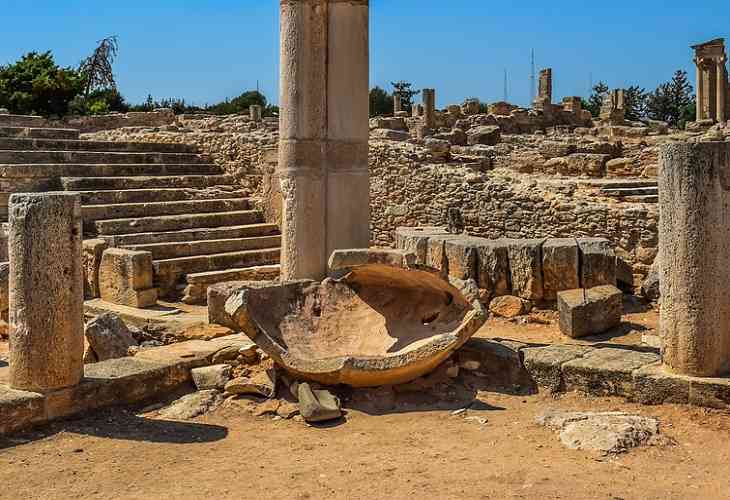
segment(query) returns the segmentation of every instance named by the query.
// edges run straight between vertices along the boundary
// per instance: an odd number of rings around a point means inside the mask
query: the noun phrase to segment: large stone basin
[[[409,255],[396,251],[348,251],[335,252],[330,261],[330,270],[338,279],[329,278],[320,283],[311,281],[249,283],[234,292],[226,303],[226,310],[236,324],[258,345],[286,370],[301,378],[327,384],[344,384],[359,387],[397,384],[410,381],[433,370],[469,339],[485,321],[485,313],[478,301],[469,301],[461,291],[432,271],[408,267]]]

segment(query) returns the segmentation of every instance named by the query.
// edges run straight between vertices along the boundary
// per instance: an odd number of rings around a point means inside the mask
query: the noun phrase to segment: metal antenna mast
[[[507,70],[505,67],[504,72],[504,102],[508,102],[508,81]]]
[[[535,98],[536,69],[535,64],[535,53],[533,48],[531,51],[531,63],[530,86],[530,103],[534,102]]]

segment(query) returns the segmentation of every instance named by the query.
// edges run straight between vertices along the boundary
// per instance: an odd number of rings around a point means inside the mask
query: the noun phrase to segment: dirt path
[[[450,411],[423,411],[377,416],[351,411],[343,424],[328,428],[311,428],[300,422],[250,416],[241,404],[233,404],[192,422],[179,423],[156,420],[117,410],[50,427],[39,433],[0,443],[0,498],[27,499],[199,499],[279,498],[284,499],[497,499],[510,498],[543,499],[730,499],[730,419],[726,413],[681,407],[639,407],[612,400],[569,395],[557,400],[544,395],[522,397],[481,391],[484,411],[469,411],[469,415],[488,418],[486,425],[451,415]],[[534,425],[534,416],[546,408],[594,410],[620,409],[660,418],[664,433],[678,444],[650,447],[612,458],[563,449],[553,431]]]

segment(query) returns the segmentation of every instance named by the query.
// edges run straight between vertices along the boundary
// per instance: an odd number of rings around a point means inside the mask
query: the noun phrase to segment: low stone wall
[[[68,128],[77,129],[84,133],[96,132],[103,130],[109,130],[127,127],[159,127],[169,125],[174,125],[176,122],[176,117],[171,109],[161,109],[150,112],[141,112],[113,113],[105,115],[85,116],[71,116],[49,122],[49,127],[54,128]]]

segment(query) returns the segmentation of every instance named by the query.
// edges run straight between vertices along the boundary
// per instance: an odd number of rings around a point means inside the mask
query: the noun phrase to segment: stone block
[[[524,368],[522,361],[521,350],[526,345],[516,342],[510,343],[481,338],[472,338],[458,351],[457,356],[458,365],[485,376],[491,386],[511,388],[518,386],[522,389],[532,389],[533,385],[530,376]]]
[[[688,377],[680,376],[671,373],[658,362],[638,369],[633,373],[634,385],[633,392],[629,396],[629,400],[648,405],[671,404],[688,404],[690,400],[690,381]]]
[[[567,345],[556,344],[544,347],[529,347],[522,350],[525,368],[538,386],[548,389],[550,392],[555,393],[563,391],[565,387],[562,375],[562,365],[575,359],[580,358],[592,350],[589,346]]]
[[[553,301],[557,300],[557,293],[561,291],[575,289],[580,287],[579,274],[579,256],[578,245],[575,239],[571,238],[563,239],[547,239],[542,246],[542,255],[543,277],[544,300]]]
[[[416,263],[420,265],[426,265],[427,261],[428,243],[430,237],[439,235],[443,236],[448,234],[444,228],[440,227],[401,227],[396,229],[396,248],[416,255]]]
[[[400,268],[405,267],[405,252],[400,250],[367,248],[368,249],[357,249],[335,250],[330,257],[328,263],[328,269],[330,276],[338,276],[348,272],[353,268],[368,265],[372,265],[377,264]]]
[[[540,154],[547,160],[553,159],[567,156],[576,152],[576,145],[564,142],[546,140],[541,142],[539,148]]]
[[[444,275],[448,274],[448,261],[446,255],[445,245],[447,241],[457,239],[461,237],[460,235],[444,234],[446,235],[439,235],[431,236],[428,240],[427,246],[426,261],[425,265],[439,271]]]
[[[535,302],[540,302],[543,298],[542,245],[544,240],[540,239],[533,239],[531,240],[511,240],[508,247],[512,292],[513,295]]]
[[[622,312],[622,292],[614,286],[606,285],[589,289],[579,289],[563,291],[558,293],[558,309],[560,317],[560,329],[563,334],[573,338],[579,338],[599,334],[620,325]]]
[[[613,246],[609,240],[602,238],[578,238],[578,243],[580,254],[581,269],[580,284],[581,288],[591,288],[603,285],[616,285],[616,258]]]
[[[641,176],[642,168],[641,164],[634,158],[616,158],[606,162],[606,173],[608,177],[637,177]]]
[[[507,318],[512,318],[529,313],[532,307],[531,302],[521,298],[509,295],[505,295],[493,298],[489,305],[490,312],[497,316]]]
[[[468,145],[484,144],[483,145],[493,146],[499,143],[501,139],[501,130],[499,126],[493,125],[483,125],[468,130],[467,135],[467,139]]]
[[[645,366],[656,363],[660,359],[658,354],[636,351],[625,348],[601,348],[592,350],[583,357],[564,363],[562,369],[566,390],[576,390],[594,395],[630,397],[634,392],[633,372]]]
[[[152,256],[150,252],[128,250],[117,248],[111,248],[103,251],[99,272],[99,287],[101,299],[111,303],[140,308],[150,307],[155,305],[157,301],[157,289],[153,288],[153,277]]]
[[[495,297],[510,294],[511,290],[509,260],[509,245],[508,240],[491,240],[479,239],[475,247],[477,256],[476,269],[477,280],[479,288],[490,292],[490,297]]]
[[[100,297],[99,282],[99,270],[103,252],[107,249],[108,245],[106,241],[102,239],[92,239],[88,240],[84,240],[82,244],[82,257],[84,277],[84,295],[85,299],[92,299]]]
[[[33,423],[43,421],[45,412],[44,407],[44,399],[42,395],[37,393],[13,390],[5,386],[0,386],[0,435],[16,431],[27,427]]]
[[[606,162],[610,159],[610,155],[582,153],[575,153],[566,157],[565,162],[557,164],[558,171],[561,175],[572,176],[604,177],[605,173]]]
[[[465,237],[456,238],[445,242],[445,254],[447,263],[447,267],[449,276],[462,280],[477,279],[476,265],[477,261],[476,243],[475,238]]]

